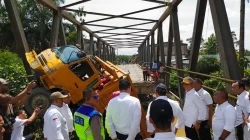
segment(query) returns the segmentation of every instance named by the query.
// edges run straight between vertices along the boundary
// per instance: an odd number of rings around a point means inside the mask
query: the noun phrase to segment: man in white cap
[[[69,134],[67,125],[66,120],[61,113],[61,109],[60,109],[63,105],[63,98],[69,97],[66,95],[64,95],[60,92],[53,92],[50,97],[51,101],[51,105],[47,110],[44,116],[44,138],[48,140],[69,140]]]

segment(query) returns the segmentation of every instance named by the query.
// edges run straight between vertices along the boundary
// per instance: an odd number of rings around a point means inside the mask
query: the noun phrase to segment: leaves
[[[215,35],[213,34],[208,38],[207,42],[204,43],[203,48],[204,48],[203,53],[209,55],[214,54],[218,54],[218,47]]]
[[[26,78],[24,78],[20,77],[26,75],[26,73],[21,58],[18,57],[17,54],[11,53],[10,51],[6,50],[2,50],[0,49],[0,68],[1,74],[0,72],[0,77],[8,80],[9,84],[9,87],[11,90],[10,94],[14,96],[20,92],[26,85],[28,81]]]

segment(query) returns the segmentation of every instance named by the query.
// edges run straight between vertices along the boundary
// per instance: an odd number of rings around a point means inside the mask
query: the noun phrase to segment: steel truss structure
[[[90,37],[90,43],[89,52],[94,55],[98,56],[104,60],[115,61],[115,48],[121,48],[122,46],[131,47],[137,47],[140,61],[148,62],[153,61],[159,62],[159,58],[161,58],[161,62],[171,67],[171,56],[173,51],[175,51],[176,64],[177,68],[182,69],[183,67],[181,48],[178,14],[178,6],[182,0],[173,0],[169,3],[158,0],[141,0],[147,2],[151,2],[161,4],[158,6],[118,15],[108,14],[86,11],[82,11],[70,8],[70,7],[90,1],[91,0],[82,0],[60,7],[56,6],[51,0],[38,0],[36,1],[50,9],[53,13],[53,23],[50,42],[50,47],[54,47],[58,44],[63,45],[67,44],[65,37],[62,21],[63,18],[71,22],[77,26],[77,42],[84,50],[84,43],[82,31],[88,32]],[[196,66],[197,64],[205,15],[207,3],[209,1],[210,8],[217,40],[220,59],[224,75],[225,78],[232,79],[239,79],[241,78],[239,66],[237,60],[227,15],[224,0],[197,0],[197,4],[192,38],[190,64],[189,70],[196,71]],[[29,48],[15,3],[15,0],[4,0],[12,26],[12,27],[18,46],[23,49],[23,53],[29,51]],[[95,24],[95,22],[108,20],[116,18],[130,19],[135,20],[142,21],[144,22],[125,26],[115,26]],[[165,7],[168,6],[168,7],[158,20],[153,19],[141,18],[130,16],[133,14],[144,12],[159,8]],[[76,12],[81,12],[93,15],[105,16],[105,18],[98,19],[81,23],[68,13],[67,11]],[[162,24],[169,16],[169,33],[168,38],[167,59],[165,63],[165,58],[163,38],[163,31]],[[181,84],[181,79],[179,79],[179,96],[181,99],[181,103],[183,103],[184,95],[184,90]],[[92,31],[85,26],[92,26],[110,28],[104,30]],[[155,23],[152,29],[140,28],[134,26],[150,24]],[[125,29],[129,31],[125,33],[120,33],[114,32],[119,29]],[[166,74],[165,81],[166,85],[169,86],[169,76],[171,75]],[[97,52],[94,48],[94,38],[97,38]],[[183,77],[185,73],[178,71],[178,76]],[[157,29],[157,45],[154,37]],[[129,35],[133,37],[120,37],[118,36]],[[108,34],[105,36],[99,36],[96,34]],[[148,33],[149,34],[143,35],[137,33]],[[58,37],[60,38],[60,42],[58,42]],[[168,69],[166,70],[169,72],[172,70]],[[175,46],[173,50],[172,45]]]

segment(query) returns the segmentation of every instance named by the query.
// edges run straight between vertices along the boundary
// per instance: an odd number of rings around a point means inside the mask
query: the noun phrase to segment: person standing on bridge
[[[155,129],[155,137],[149,140],[177,140],[175,136],[175,134],[172,129],[172,125],[175,118],[174,117],[174,111],[172,107],[171,103],[163,99],[159,99],[152,102],[151,105],[149,112],[150,115],[149,116],[150,123],[152,123]],[[187,140],[184,138],[178,138],[178,140]]]
[[[236,115],[236,111],[234,107],[230,104],[228,102],[228,94],[226,90],[224,89],[218,89],[215,94],[213,98],[215,103],[217,103],[217,105],[215,109],[214,118],[212,122],[212,127],[214,140],[234,140],[236,139],[235,132],[235,127]]]
[[[141,136],[139,134],[140,130],[141,112],[141,107],[139,99],[138,99],[134,97],[130,96],[131,92],[131,86],[129,81],[125,79],[123,79],[119,81],[119,88],[120,92],[119,96],[117,96],[109,101],[107,109],[105,124],[107,131],[109,135],[113,140],[117,139],[122,140],[141,140]]]
[[[206,116],[205,120],[201,122],[200,128],[199,131],[199,135],[201,140],[211,140],[210,128],[212,127],[212,123],[213,109],[213,101],[211,96],[207,91],[202,88],[203,83],[200,78],[195,78],[194,81],[193,86],[194,84],[194,88],[201,98],[206,108]]]
[[[243,129],[244,125],[244,120],[249,116],[250,112],[250,107],[249,96],[248,98],[249,93],[245,90],[245,86],[243,82],[239,80],[237,81],[235,81],[232,85],[232,93],[236,95],[237,95],[237,99],[236,106],[235,106],[237,114],[236,121],[235,125],[237,134],[238,140],[243,140],[244,138],[244,133]]]
[[[66,119],[63,116],[61,112],[61,108],[63,107],[63,98],[66,98],[67,96],[62,94],[61,92],[53,92],[50,96],[51,101],[51,105],[47,110],[44,115],[44,136],[45,140],[69,140],[69,135],[68,128],[66,123]]]
[[[206,112],[206,108],[201,99],[199,95],[195,90],[193,87],[193,79],[190,77],[185,77],[182,83],[184,88],[186,92],[185,101],[183,109],[183,111],[185,118],[185,128],[186,136],[191,139],[194,140],[200,140],[197,131],[199,131],[200,127],[202,121],[205,120]]]
[[[185,118],[183,113],[178,103],[178,102],[175,101],[170,99],[166,96],[168,90],[166,86],[164,84],[160,83],[156,86],[155,92],[156,98],[157,96],[156,100],[161,99],[165,100],[169,102],[172,108],[172,110],[174,117],[178,118],[175,128],[173,123],[170,125],[172,126],[171,128],[172,132],[174,132],[176,133],[178,129],[180,129],[183,125],[184,127],[185,122]],[[155,130],[154,126],[150,122],[150,117],[151,103],[153,102],[151,102],[148,107],[146,118],[147,126],[147,131],[149,132],[153,135],[155,131]]]
[[[105,138],[105,136],[103,124],[102,114],[95,109],[96,106],[98,102],[98,96],[97,92],[90,88],[89,88],[83,91],[83,102],[84,102],[82,106],[78,108],[74,114],[74,121],[76,133],[80,140],[104,140]]]

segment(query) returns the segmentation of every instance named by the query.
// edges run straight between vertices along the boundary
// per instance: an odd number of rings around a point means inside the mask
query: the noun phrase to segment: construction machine
[[[96,56],[89,56],[83,51],[72,45],[68,45],[66,46],[60,46],[52,48],[47,49],[38,54],[34,51],[27,52],[26,55],[27,60],[34,72],[34,75],[36,75],[39,84],[30,94],[25,105],[26,111],[31,114],[36,107],[43,106],[42,115],[50,105],[50,94],[55,91],[68,90],[71,94],[71,100],[73,104],[79,103],[83,98],[83,92],[87,87],[96,89],[99,95],[99,99],[98,106],[95,108],[102,113],[104,112],[112,93],[118,90],[119,86],[119,79],[126,79],[130,81],[132,90],[131,95],[138,98],[138,96],[130,78],[129,73],[125,72],[115,65],[108,61],[105,62]],[[141,129],[141,134],[144,138],[149,137],[146,127],[145,113],[142,108]]]

